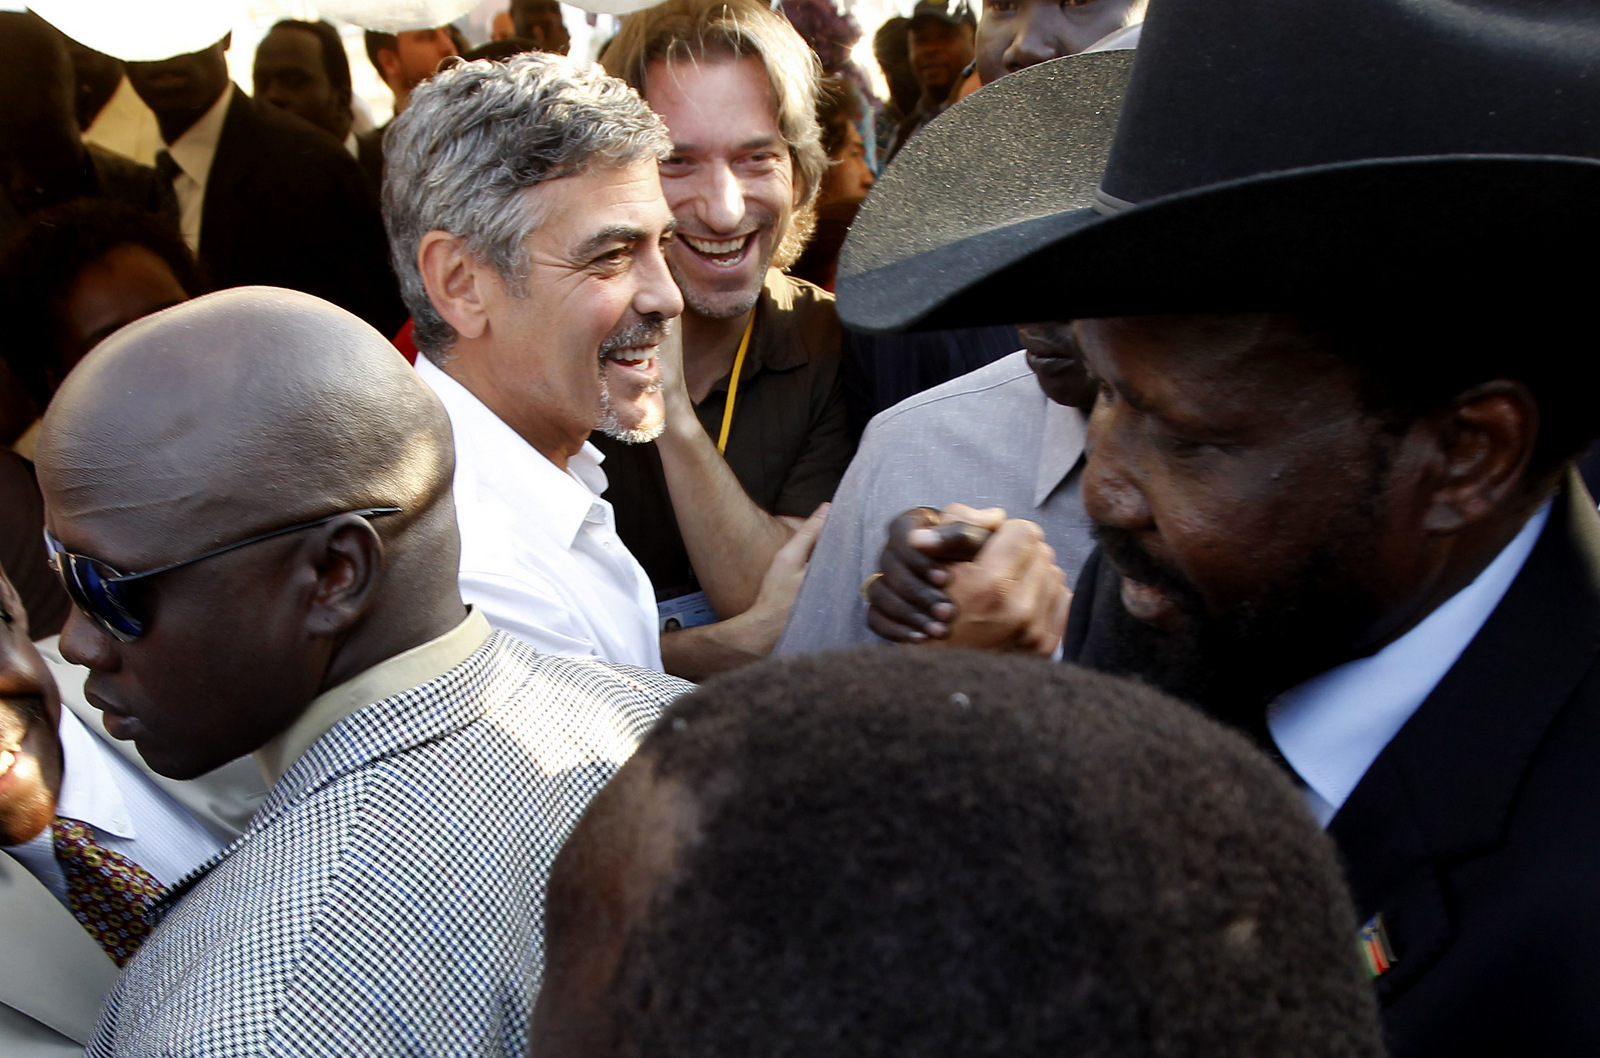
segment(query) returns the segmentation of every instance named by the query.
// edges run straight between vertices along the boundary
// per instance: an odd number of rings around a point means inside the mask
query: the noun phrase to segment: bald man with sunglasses
[[[37,448],[51,563],[77,606],[60,639],[63,656],[91,670],[84,689],[113,737],[132,741],[155,772],[182,779],[251,753],[273,789],[239,840],[155,900],[148,915],[157,923],[106,1001],[89,1055],[411,1052],[521,1055],[542,969],[542,903],[550,859],[583,809],[684,684],[657,672],[536,653],[463,605],[455,582],[459,542],[451,493],[454,453],[444,408],[381,336],[350,314],[305,294],[244,287],[188,302],[128,326],[83,360],[51,403]]]

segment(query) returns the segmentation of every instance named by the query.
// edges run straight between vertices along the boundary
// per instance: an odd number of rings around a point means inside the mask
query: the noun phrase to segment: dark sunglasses
[[[131,642],[145,633],[144,621],[135,613],[123,586],[199,562],[239,548],[325,524],[348,514],[369,518],[402,512],[400,507],[374,507],[343,511],[275,529],[209,550],[199,555],[143,572],[123,574],[100,560],[70,552],[46,529],[44,535],[50,565],[73,603],[107,633],[121,642]]]

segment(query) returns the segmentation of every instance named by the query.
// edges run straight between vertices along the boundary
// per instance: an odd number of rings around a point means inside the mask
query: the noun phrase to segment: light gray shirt
[[[863,580],[877,569],[889,521],[908,508],[961,502],[978,508],[1001,506],[1012,516],[1040,524],[1071,584],[1094,545],[1079,491],[1086,423],[1082,412],[1052,402],[1043,394],[1021,351],[903,401],[873,418],[833,500],[833,504],[775,655],[793,655],[881,642],[865,625],[866,607],[858,591]]]

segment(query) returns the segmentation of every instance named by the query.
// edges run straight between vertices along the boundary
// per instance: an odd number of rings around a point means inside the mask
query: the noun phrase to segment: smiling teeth
[[[17,758],[15,753],[10,750],[0,750],[0,775],[4,775],[11,769]]]
[[[742,248],[748,236],[732,240],[719,242],[697,239],[687,236],[682,236],[685,242],[698,252],[704,254],[727,254],[736,252]]]

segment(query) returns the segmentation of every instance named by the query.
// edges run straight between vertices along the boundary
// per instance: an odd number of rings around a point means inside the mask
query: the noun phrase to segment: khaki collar
[[[287,730],[255,752],[255,758],[269,786],[276,783],[313,744],[337,724],[361,708],[436,678],[463,662],[489,638],[491,630],[486,618],[474,607],[457,627],[434,639],[381,662],[319,695]]]

